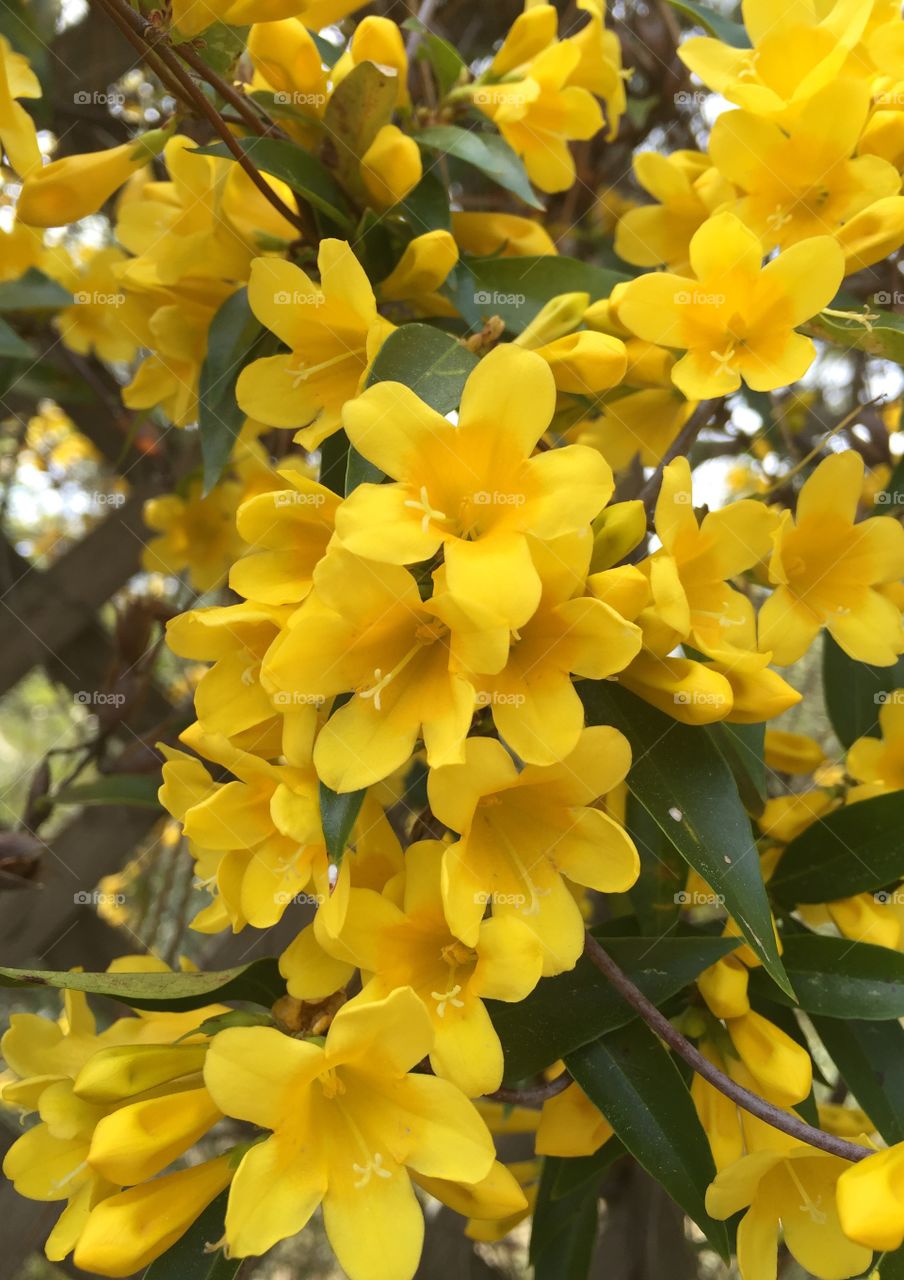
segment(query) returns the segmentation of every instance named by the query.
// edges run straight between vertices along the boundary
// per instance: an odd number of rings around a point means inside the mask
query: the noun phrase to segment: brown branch
[[[486,1099],[515,1105],[536,1106],[561,1093],[572,1083],[572,1078],[568,1072],[563,1072],[553,1080],[537,1086],[531,1086],[520,1089],[502,1087],[490,1094],[486,1095]]]
[[[720,405],[724,403],[724,398],[714,398],[700,402],[663,456],[652,475],[643,486],[637,496],[643,502],[649,516],[653,511],[662,483],[664,469],[671,461],[685,453],[701,430],[711,421]]]
[[[859,1161],[874,1153],[870,1149],[816,1129],[794,1114],[775,1106],[732,1080],[700,1053],[645,996],[618,966],[596,939],[587,933],[585,937],[585,953],[623,998],[670,1048],[710,1084],[742,1108],[771,1126],[802,1142],[848,1161]]]

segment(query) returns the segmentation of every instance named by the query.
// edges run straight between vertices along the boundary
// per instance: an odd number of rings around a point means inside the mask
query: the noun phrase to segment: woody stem
[[[536,1086],[530,1086],[518,1089],[514,1088],[501,1087],[493,1093],[486,1095],[488,1099],[514,1105],[521,1105],[528,1106],[541,1104],[550,1098],[562,1093],[572,1082],[572,1078],[568,1072],[563,1072],[552,1080]]]
[[[645,505],[648,515],[652,513],[662,485],[664,468],[675,458],[685,453],[701,430],[710,423],[719,405],[723,402],[720,397],[700,402],[663,456],[652,475],[645,483],[637,496]]]
[[[869,1149],[813,1127],[797,1116],[774,1105],[732,1080],[699,1052],[646,997],[618,966],[596,939],[587,933],[585,937],[585,953],[623,998],[670,1048],[710,1084],[746,1111],[801,1142],[852,1162],[860,1161],[872,1153]]]

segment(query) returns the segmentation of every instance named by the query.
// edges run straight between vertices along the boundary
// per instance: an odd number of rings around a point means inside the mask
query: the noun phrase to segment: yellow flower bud
[[[423,170],[419,148],[413,138],[404,134],[397,126],[389,124],[381,128],[362,158],[361,165],[362,180],[371,199],[379,209],[388,208],[405,198],[421,179]]]
[[[750,1008],[747,992],[749,975],[744,965],[734,956],[728,954],[700,974],[697,979],[697,986],[711,1012],[718,1018],[730,1019],[742,1017]]]
[[[904,196],[888,196],[874,202],[851,218],[835,233],[835,237],[841,247],[845,257],[845,274],[851,274],[877,263],[899,248],[904,237]]]
[[[207,1048],[206,1044],[179,1045],[119,1045],[102,1050],[91,1057],[83,1067],[76,1078],[74,1088],[78,1096],[94,1102],[114,1102],[141,1093],[202,1069]]]
[[[764,753],[767,766],[772,769],[792,774],[805,774],[813,772],[826,759],[824,751],[818,742],[808,735],[783,730],[767,729],[765,735]]]
[[[895,1251],[904,1243],[904,1196],[901,1189],[904,1184],[904,1144],[897,1144],[886,1150],[880,1151],[847,1169],[838,1180],[836,1191],[837,1208],[842,1229],[850,1239],[877,1250]]]
[[[535,349],[574,331],[582,322],[583,315],[589,302],[589,295],[585,292],[572,292],[558,295],[550,299],[540,310],[515,340],[515,344],[530,349]]]
[[[729,1019],[726,1024],[735,1050],[767,1099],[778,1106],[791,1106],[807,1097],[812,1086],[812,1065],[809,1053],[784,1032],[761,1015],[751,1010],[742,1016]]]
[[[555,255],[557,250],[545,227],[529,218],[503,212],[452,212],[452,229],[461,251],[477,256],[499,255],[503,257]]]
[[[624,344],[617,338],[587,330],[583,330],[557,339],[537,348],[537,354],[547,361],[553,373],[559,392],[588,395],[616,386],[623,379],[627,363]]]
[[[72,223],[98,211],[110,196],[162,148],[165,138],[163,130],[156,130],[135,141],[97,152],[67,156],[52,162],[25,179],[17,208],[18,221],[31,226],[54,227]]]
[[[381,297],[390,300],[401,300],[415,298],[433,292],[443,283],[458,260],[458,248],[450,233],[443,230],[436,230],[413,239],[406,248],[399,262],[389,276],[379,287]]]
[[[593,522],[594,546],[590,568],[593,574],[615,565],[638,546],[646,531],[647,519],[643,501],[631,500],[607,506]]]

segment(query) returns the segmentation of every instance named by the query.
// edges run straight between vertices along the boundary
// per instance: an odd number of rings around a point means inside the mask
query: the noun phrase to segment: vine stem
[[[572,1082],[572,1078],[568,1072],[563,1072],[557,1077],[541,1085],[525,1087],[520,1089],[501,1087],[491,1094],[486,1095],[487,1099],[515,1105],[533,1106],[541,1104],[547,1100],[563,1092]]]
[[[225,144],[237,162],[267,201],[308,240],[313,232],[303,211],[294,212],[267,183],[213,105],[183,67],[173,48],[153,25],[132,9],[126,0],[94,0],[112,19],[132,45],[155,66],[162,64],[167,69],[167,79],[178,84],[179,96],[192,105],[209,123]],[[243,95],[233,94],[238,99]],[[235,106],[231,96],[229,101]]]
[[[851,1142],[813,1127],[797,1116],[774,1105],[735,1082],[700,1053],[647,998],[624,973],[596,939],[587,933],[585,937],[585,954],[618,992],[660,1039],[711,1085],[752,1115],[801,1142],[851,1162],[857,1162],[874,1153],[871,1149]]]
[[[723,397],[701,401],[681,429],[672,444],[665,453],[653,473],[643,486],[637,496],[643,502],[649,517],[652,513],[661,488],[665,466],[679,456],[685,453],[700,431],[709,424],[717,409],[723,402]]]

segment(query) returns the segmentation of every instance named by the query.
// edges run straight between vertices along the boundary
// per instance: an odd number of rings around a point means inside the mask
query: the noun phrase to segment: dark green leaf
[[[320,482],[342,498],[346,492],[346,479],[349,465],[350,445],[344,430],[340,429],[325,439],[321,445]]]
[[[319,785],[321,819],[326,847],[331,862],[338,865],[342,860],[366,793],[366,789],[345,793],[335,793],[321,781]]]
[[[512,192],[534,209],[543,211],[544,206],[533,191],[523,163],[508,144],[497,133],[479,133],[451,125],[436,125],[422,130],[415,135],[416,140],[423,149],[438,154],[451,156],[476,168],[498,185]]]
[[[328,68],[334,67],[344,51],[344,44],[338,45],[329,40],[312,30],[307,31],[314,42],[319,52],[322,64]]]
[[[824,903],[866,892],[873,892],[904,878],[904,846],[899,836],[904,824],[904,790],[873,797],[839,809],[814,822],[787,845],[770,880],[769,889],[781,903],[791,906],[801,903]]]
[[[418,48],[418,58],[427,61],[433,69],[441,97],[445,96],[457,82],[466,66],[458,52],[448,41],[430,31],[415,16],[406,20],[401,24],[404,29],[421,32],[421,42]]]
[[[612,724],[627,736],[632,748],[633,764],[627,780],[630,789],[688,864],[694,868],[723,902],[770,974],[788,991],[788,980],[777,951],[760,862],[749,819],[741,803],[731,771],[710,737],[699,727],[681,724],[611,682],[585,682],[580,688],[589,724]]]
[[[683,890],[687,876],[686,864],[649,814],[629,791],[626,801],[626,829],[634,842],[640,858],[640,872],[637,880],[629,891],[629,898],[638,920],[641,933],[658,936],[673,930],[680,913],[679,893]]]
[[[426,404],[443,415],[458,407],[466,379],[478,363],[477,357],[454,337],[427,324],[410,323],[397,328],[384,342],[371,366],[367,382],[368,386],[381,381],[398,381],[411,388]]]
[[[490,316],[499,315],[513,334],[522,332],[547,301],[564,292],[587,291],[591,302],[608,297],[616,283],[630,278],[624,274],[560,255],[544,255],[535,257],[487,258],[463,257],[440,291],[452,301],[469,326],[480,328]]]
[[[876,945],[853,942],[845,938],[810,934],[797,934],[784,937],[783,961],[801,1008],[811,1014],[844,1019],[855,1018],[871,1020],[904,1018],[904,955]],[[784,1004],[794,1003],[761,971],[751,971],[752,988]]]
[[[176,1244],[149,1266],[143,1274],[142,1280],[232,1280],[237,1274],[244,1260],[240,1258],[227,1259],[222,1250],[207,1252],[206,1247],[222,1239],[229,1191],[225,1190],[215,1199]]]
[[[904,1141],[904,1027],[897,1021],[874,1021],[813,1017],[813,1025],[845,1083],[884,1140],[890,1145]]]
[[[876,667],[854,661],[837,644],[827,632],[823,640],[823,679],[826,708],[833,728],[839,740],[846,749],[859,737],[880,735],[878,711],[891,692],[904,685],[904,657],[891,667]]]
[[[27,359],[36,356],[33,348],[16,333],[14,329],[5,322],[0,319],[0,357],[14,359]]]
[[[187,973],[183,972],[93,973],[7,968],[0,968],[0,986],[42,986],[83,991],[116,999],[135,1008],[186,1011],[229,1000],[251,1002],[269,1006],[285,993],[285,984],[280,975],[276,959],[264,958],[245,965],[217,972]]]
[[[253,356],[255,344],[262,334],[262,327],[250,309],[246,288],[241,288],[226,299],[215,314],[209,330],[207,352],[201,369],[199,383],[199,423],[203,464],[204,493],[208,494],[223,475],[246,416],[236,403],[235,388],[240,372]]]
[[[204,30],[202,40],[198,41],[195,50],[207,66],[220,75],[229,77],[234,69],[236,63],[247,45],[249,27],[232,26],[222,22],[215,22]]]
[[[623,1145],[696,1223],[723,1258],[730,1256],[726,1225],[710,1218],[704,1207],[705,1192],[716,1173],[710,1147],[686,1085],[673,1060],[645,1023],[636,1021],[565,1056],[566,1066],[584,1091],[603,1113]]]
[[[103,776],[91,782],[81,783],[62,788],[54,797],[55,803],[79,805],[128,805],[159,809],[161,805],[157,797],[161,779],[158,774],[112,774]]]
[[[669,0],[670,4],[691,19],[695,24],[703,27],[711,35],[734,48],[749,48],[751,44],[749,37],[743,25],[730,19],[706,5],[692,0]]]
[[[735,779],[739,794],[746,809],[752,816],[761,816],[766,800],[766,773],[764,755],[765,724],[733,724],[723,721],[705,727],[707,732],[726,761]]]
[[[252,137],[237,140],[259,170],[284,182],[316,209],[323,213],[347,232],[353,231],[354,223],[344,194],[326,167],[314,156],[293,143],[265,137]],[[234,159],[230,150],[224,143],[215,143],[198,149],[198,153]]]
[[[573,970],[541,981],[532,994],[517,1004],[489,1001],[487,1006],[503,1046],[506,1066],[505,1080],[512,1085],[531,1077],[567,1053],[632,1020],[636,1015],[587,958],[582,957]],[[663,937],[649,938],[605,936],[605,946],[614,959],[650,1000],[659,1005],[689,985],[703,970],[734,949],[738,940],[701,937]]]
[[[58,310],[73,304],[73,296],[59,284],[35,268],[29,268],[22,276],[15,280],[0,283],[0,312]]]
[[[876,1274],[880,1275],[882,1280],[904,1280],[904,1247],[895,1251],[878,1256],[874,1260],[873,1266],[877,1269]],[[873,1274],[872,1267],[869,1274]]]
[[[544,1162],[532,1223],[530,1251],[534,1280],[586,1280],[596,1242],[599,1218],[597,1185],[588,1183],[566,1196],[554,1196],[553,1189],[562,1166],[571,1162],[560,1158],[547,1157]]]
[[[347,455],[345,486],[345,495],[349,494],[362,483],[380,483],[385,474],[377,467],[366,459],[356,450],[350,446]]]
[[[560,1160],[551,1193],[553,1199],[559,1199],[572,1194],[593,1181],[597,1187],[602,1173],[626,1152],[624,1146],[617,1137],[611,1136],[599,1150],[591,1155],[579,1157],[572,1157]]]
[[[397,204],[394,211],[400,213],[418,236],[436,229],[447,230],[451,228],[451,218],[448,193],[444,183],[433,173],[427,172],[406,198]]]
[[[361,176],[360,162],[381,128],[391,121],[397,98],[398,76],[371,62],[362,62],[343,78],[331,95],[323,117],[324,139],[322,146],[322,159],[347,192],[355,194],[362,204],[368,203]]]

